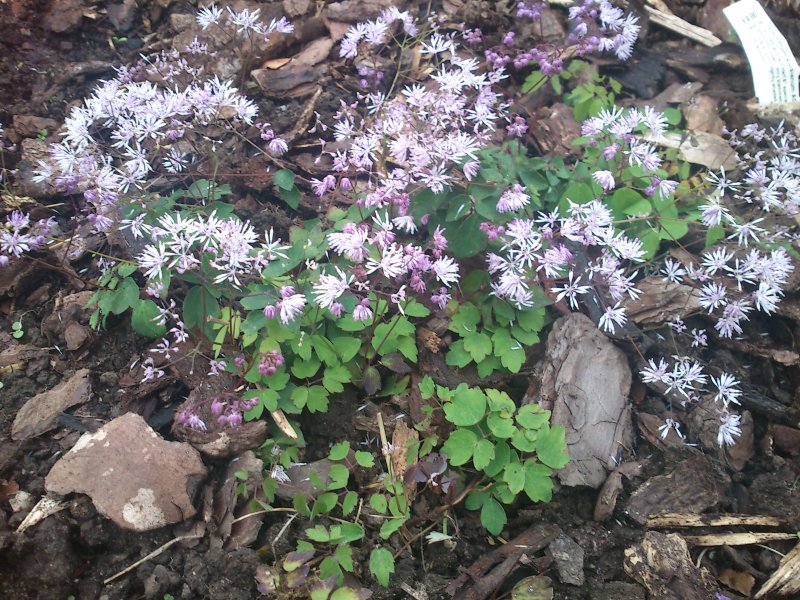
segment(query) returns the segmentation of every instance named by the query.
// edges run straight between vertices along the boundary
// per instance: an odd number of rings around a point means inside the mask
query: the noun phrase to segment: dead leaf
[[[275,59],[267,60],[262,64],[262,68],[267,69],[278,69],[289,63],[293,58],[277,58]]]
[[[684,103],[681,107],[686,123],[686,129],[693,131],[698,131],[707,132],[718,136],[722,134],[724,123],[719,117],[718,104],[717,100],[707,95],[699,94],[692,97]]]
[[[419,435],[417,431],[409,428],[402,418],[396,424],[392,437],[390,458],[393,470],[398,478],[402,478],[408,466],[407,459],[407,455],[409,448],[409,441],[418,441]]]
[[[749,597],[755,584],[755,578],[748,573],[734,570],[729,568],[723,570],[718,577],[719,581],[727,587]]]
[[[335,42],[330,38],[321,38],[311,42],[296,55],[292,59],[294,64],[306,66],[313,66],[319,64],[327,58]]]
[[[678,149],[682,158],[693,164],[698,164],[715,171],[723,167],[727,170],[734,170],[737,166],[737,154],[722,137],[701,131],[691,131],[683,133],[667,133],[661,138],[647,138],[651,141],[665,147]]]

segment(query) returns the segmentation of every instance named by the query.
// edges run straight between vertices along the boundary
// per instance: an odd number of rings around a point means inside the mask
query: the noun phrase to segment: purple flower
[[[615,187],[616,183],[612,172],[607,170],[600,170],[602,171],[597,171],[592,174],[593,179],[606,191],[610,191]]]

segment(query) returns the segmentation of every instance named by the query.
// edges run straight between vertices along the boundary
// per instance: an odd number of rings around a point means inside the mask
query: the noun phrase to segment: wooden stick
[[[797,539],[797,533],[756,533],[751,532],[747,533],[728,533],[712,534],[696,536],[684,536],[686,543],[698,546],[736,546],[758,544],[762,544],[767,542]]]
[[[781,520],[772,516],[725,514],[704,514],[682,513],[664,513],[649,516],[646,526],[650,528],[678,528],[701,527],[759,526],[768,527],[782,527],[785,523]]]

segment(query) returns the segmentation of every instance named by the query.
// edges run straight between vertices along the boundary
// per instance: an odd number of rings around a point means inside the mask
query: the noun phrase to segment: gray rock
[[[579,586],[584,585],[584,551],[575,541],[563,533],[548,546],[547,552],[553,557],[560,580],[564,583]]]
[[[107,9],[108,17],[116,31],[123,33],[127,32],[133,27],[134,21],[138,14],[138,7],[135,0],[123,0],[123,2],[109,5]]]
[[[615,468],[617,459],[622,449],[632,445],[632,426],[628,398],[632,376],[625,354],[600,332],[589,318],[578,312],[557,320],[549,337],[541,388],[541,400],[545,406],[552,405],[552,423],[565,426],[570,462],[558,474],[561,483],[568,486],[589,486],[597,489],[605,480],[608,472]]]
[[[150,428],[140,415],[128,413],[108,423],[96,432],[84,434],[70,451],[53,466],[45,481],[46,490],[60,494],[75,492],[89,495],[98,511],[123,528],[138,531],[145,531],[180,522],[196,514],[189,491],[207,472],[198,452],[186,443],[166,441]]]

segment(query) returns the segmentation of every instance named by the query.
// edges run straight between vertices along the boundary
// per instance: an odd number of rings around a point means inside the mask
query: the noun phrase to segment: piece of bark
[[[676,534],[664,534],[652,531],[647,531],[641,543],[625,550],[624,569],[628,575],[647,589],[651,598],[662,600],[708,600],[721,591],[713,576],[704,568],[697,568],[693,563],[686,543],[682,537]]]
[[[770,433],[776,447],[792,456],[796,456],[800,455],[800,430],[794,428],[776,424],[770,427]]]
[[[637,283],[637,288],[641,291],[641,295],[636,300],[630,299],[623,302],[629,320],[641,325],[658,324],[684,317],[700,310],[700,291],[689,286],[672,282],[665,282],[662,277],[648,277]]]
[[[632,494],[627,506],[626,512],[635,521],[641,525],[646,523],[650,515],[671,512],[699,512],[717,506],[724,496],[725,489],[730,483],[729,476],[715,468],[710,459],[701,454],[697,454],[679,463],[668,475],[654,477],[643,484]]]
[[[552,406],[552,424],[565,426],[570,463],[557,473],[563,485],[598,487],[605,481],[608,472],[615,468],[615,460],[623,449],[632,445],[632,427],[628,397],[632,377],[626,355],[600,332],[589,318],[579,313],[573,313],[556,321],[548,338],[546,359],[541,386],[541,403],[547,407]]]
[[[490,596],[505,580],[517,564],[522,554],[532,554],[544,548],[558,536],[561,532],[560,528],[553,524],[538,524],[528,529],[509,542],[476,560],[469,568],[465,569],[454,579],[450,583],[445,590],[447,594],[459,600],[482,600]],[[473,585],[469,586],[472,581]]]
[[[600,522],[608,521],[613,516],[619,495],[623,488],[622,480],[623,476],[630,480],[634,477],[639,475],[644,465],[645,461],[629,462],[623,463],[609,475],[601,488],[595,503],[594,513],[593,517],[595,521]]]
[[[37,436],[54,428],[56,424],[59,414],[71,407],[87,402],[91,397],[91,383],[89,379],[90,373],[88,369],[80,369],[71,378],[59,384],[50,390],[39,394],[28,400],[18,412],[12,425],[11,437],[15,440],[22,440]]]
[[[782,559],[779,565],[778,570],[773,573],[767,581],[755,595],[755,600],[770,598],[785,597],[789,597],[800,593],[800,544],[798,544]]]

